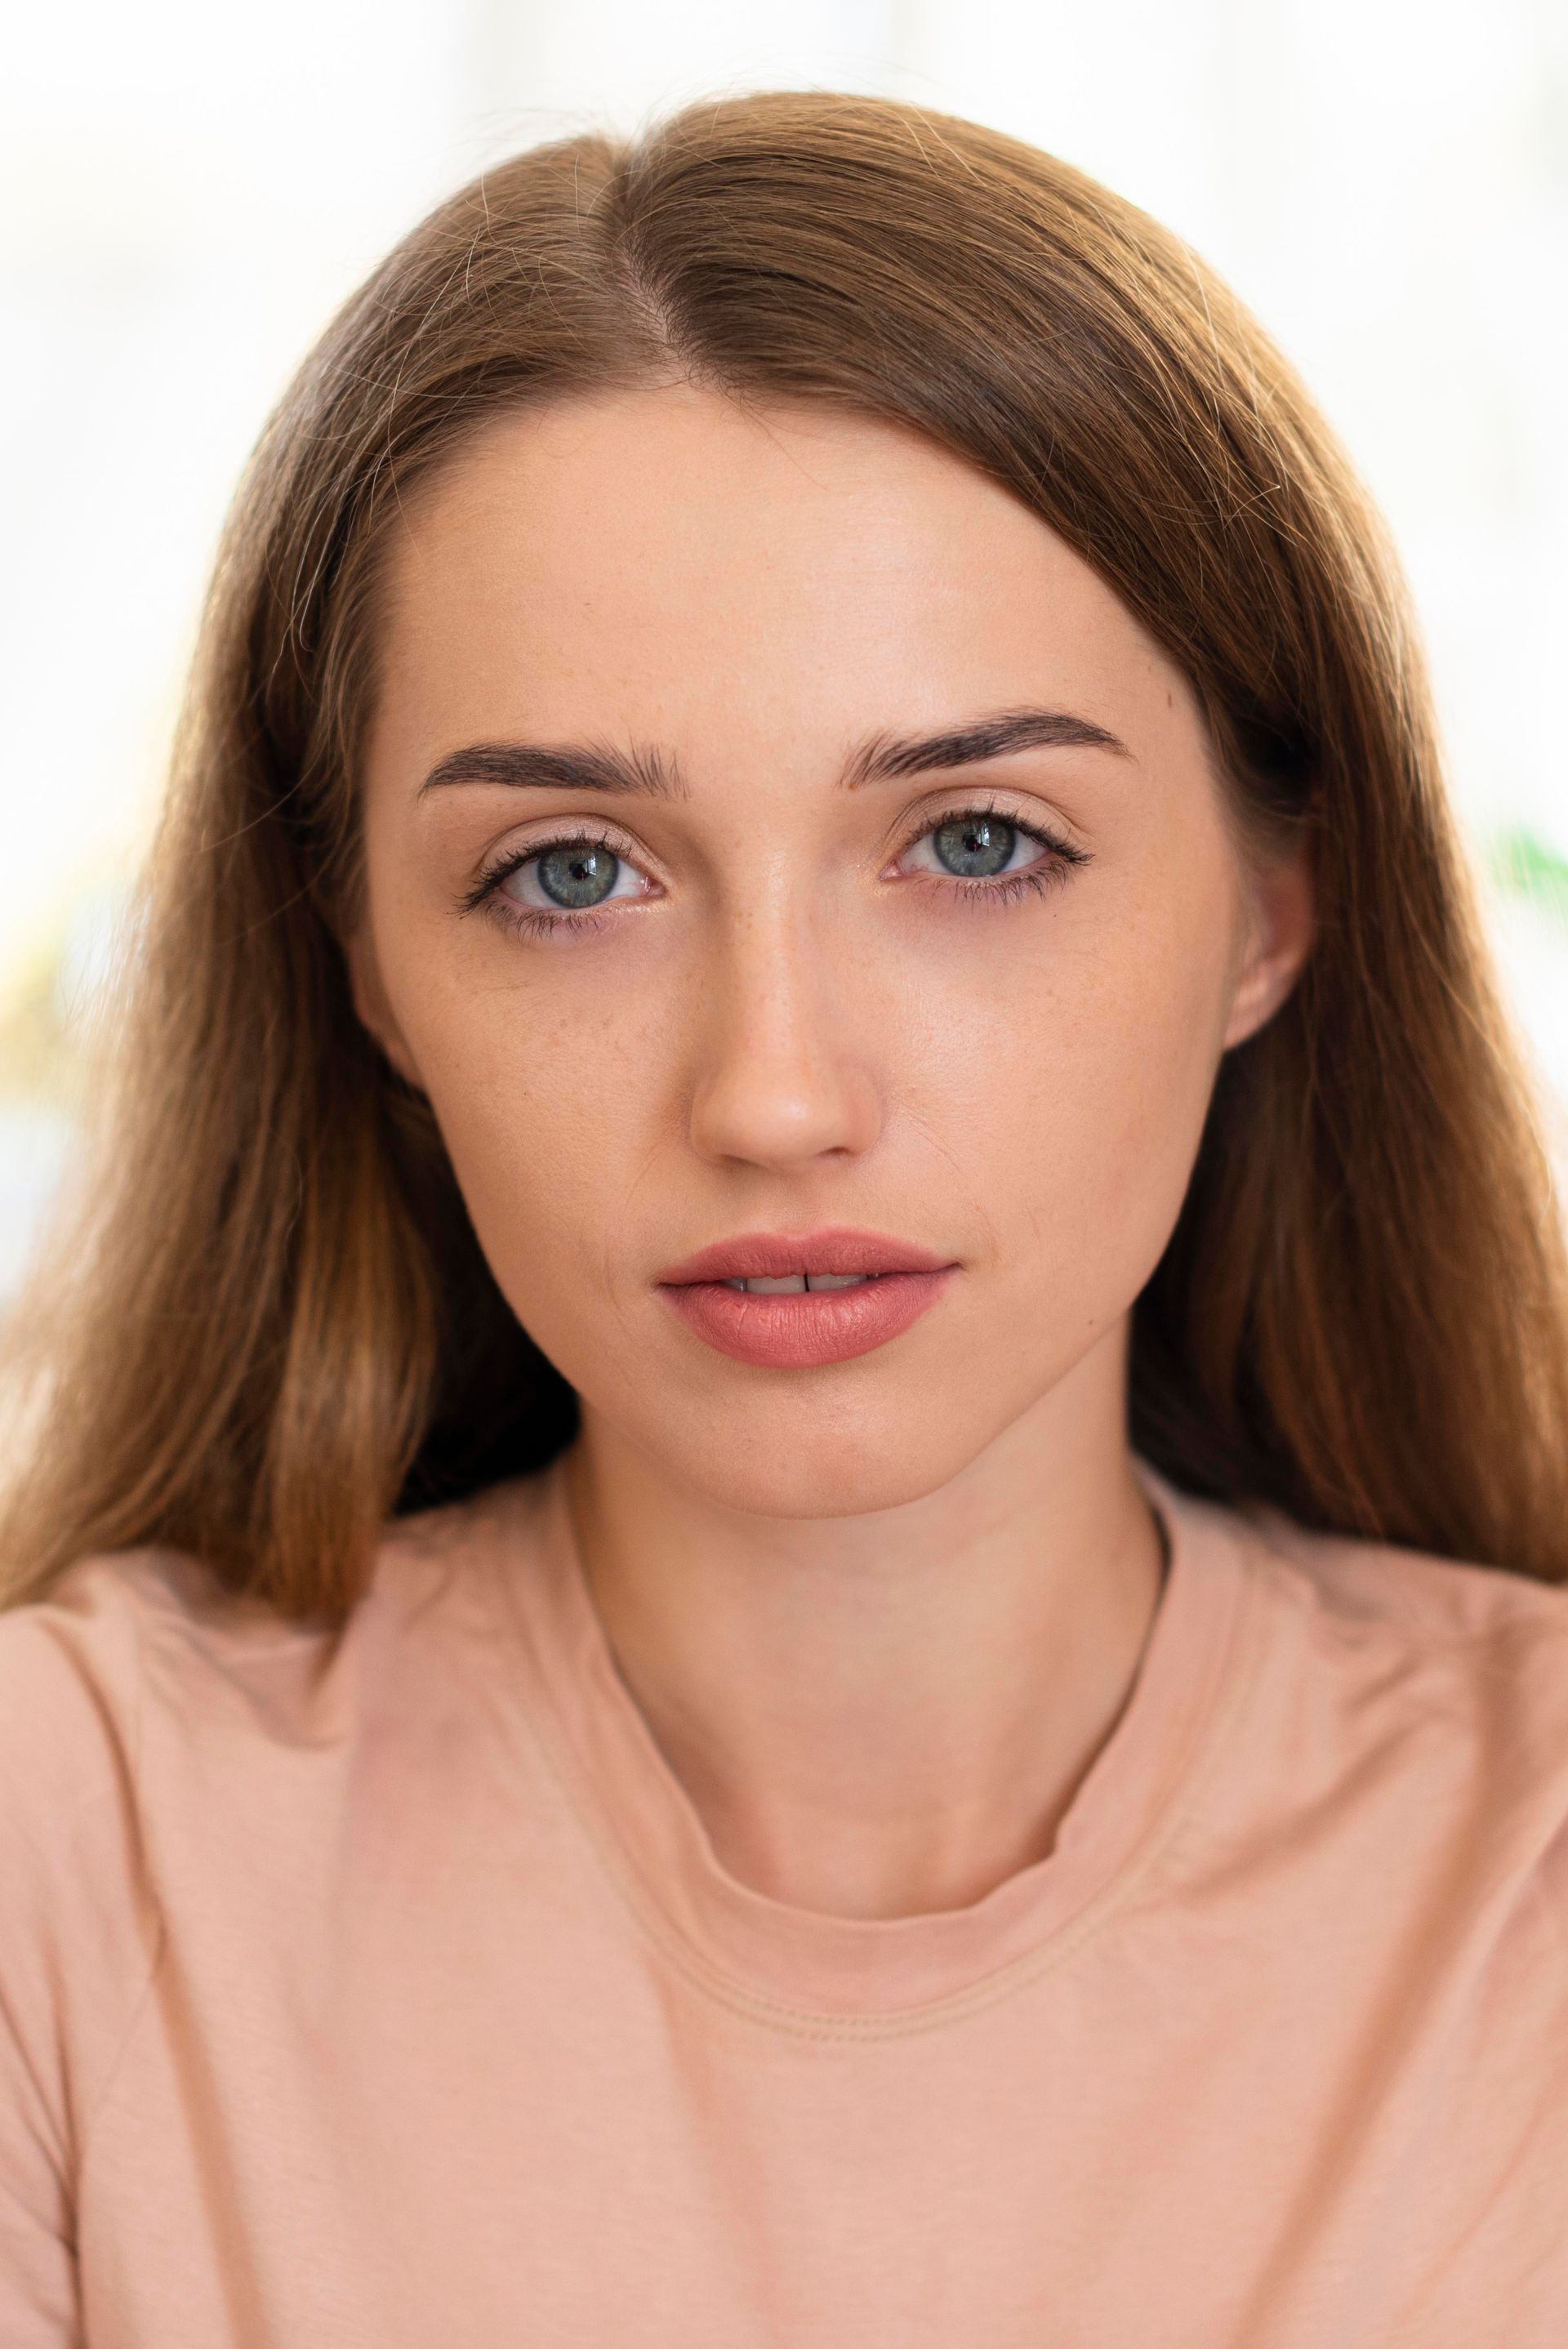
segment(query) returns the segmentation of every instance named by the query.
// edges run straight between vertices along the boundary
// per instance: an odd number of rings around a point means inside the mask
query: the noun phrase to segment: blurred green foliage
[[[1511,827],[1493,836],[1486,854],[1491,878],[1506,893],[1530,899],[1564,927],[1568,929],[1568,858],[1546,843],[1527,827]]]

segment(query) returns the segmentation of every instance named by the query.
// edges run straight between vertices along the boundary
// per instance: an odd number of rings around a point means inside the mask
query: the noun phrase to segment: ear
[[[1315,930],[1315,896],[1309,859],[1305,843],[1288,854],[1259,865],[1250,860],[1245,885],[1248,916],[1246,940],[1233,985],[1231,1012],[1222,1044],[1225,1050],[1260,1030],[1287,998],[1307,957]]]
[[[387,999],[368,926],[361,924],[344,940],[344,952],[348,970],[352,999],[356,1014],[397,1073],[418,1091],[424,1091],[418,1071]]]

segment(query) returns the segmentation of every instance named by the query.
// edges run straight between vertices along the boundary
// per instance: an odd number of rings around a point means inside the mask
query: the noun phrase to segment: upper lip
[[[944,1269],[951,1261],[917,1246],[875,1232],[835,1226],[812,1231],[741,1233],[706,1247],[656,1276],[661,1285],[679,1285],[741,1278],[787,1278],[796,1274],[845,1275]]]

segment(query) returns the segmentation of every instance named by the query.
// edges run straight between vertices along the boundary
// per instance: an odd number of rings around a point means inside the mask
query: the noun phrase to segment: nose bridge
[[[701,981],[707,995],[698,1020],[698,1061],[692,1098],[692,1141],[700,1154],[776,1164],[806,1160],[833,1151],[861,1152],[869,1146],[880,1126],[880,1092],[864,1004],[857,1007],[845,957],[823,903],[777,874],[767,884],[754,874],[742,901],[727,905],[717,916],[712,960]]]

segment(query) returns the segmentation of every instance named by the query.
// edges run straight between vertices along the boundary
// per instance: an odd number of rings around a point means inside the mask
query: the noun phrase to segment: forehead
[[[1185,680],[1098,574],[1010,492],[913,430],[816,401],[746,403],[684,384],[558,400],[490,419],[407,502],[387,549],[385,695],[389,715],[449,731],[528,714],[533,726],[701,723],[716,705],[804,725],[948,719],[958,709],[1051,694],[1097,701],[1118,731],[1186,698]]]

